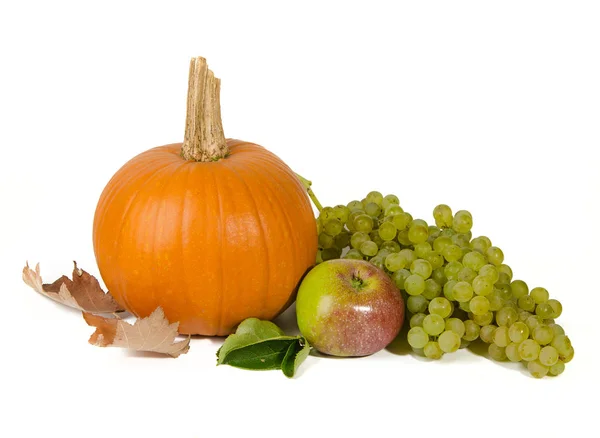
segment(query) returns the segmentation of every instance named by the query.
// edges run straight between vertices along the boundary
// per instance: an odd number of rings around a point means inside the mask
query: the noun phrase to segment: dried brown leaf
[[[167,354],[173,357],[177,357],[181,354],[185,354],[189,349],[190,338],[182,341],[174,342],[178,332],[178,322],[170,324],[164,315],[163,309],[159,306],[152,314],[145,318],[139,319],[132,325],[119,318],[108,318],[83,312],[83,316],[88,325],[96,327],[96,331],[92,335],[88,341],[93,345],[104,347],[119,347],[131,349],[138,351],[147,351]]]
[[[77,267],[77,263],[74,261],[73,279],[63,276],[50,284],[43,284],[40,272],[39,263],[36,265],[35,270],[31,270],[27,262],[23,270],[23,281],[28,285],[41,294],[47,296],[55,301],[68,306],[85,312],[100,313],[113,313],[123,310],[109,292],[104,292],[96,278],[85,271]]]

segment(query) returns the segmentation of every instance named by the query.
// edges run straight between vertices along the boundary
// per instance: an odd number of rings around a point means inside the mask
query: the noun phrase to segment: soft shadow
[[[500,362],[492,359],[488,353],[488,344],[479,339],[476,341],[471,343],[467,348],[470,351],[476,355],[487,359],[494,364],[503,368],[518,371],[525,376],[533,378],[529,372],[526,365],[520,362],[512,362],[508,360]]]
[[[300,334],[296,318],[296,304],[294,303],[281,314],[272,321],[283,330],[286,335],[295,336]]]

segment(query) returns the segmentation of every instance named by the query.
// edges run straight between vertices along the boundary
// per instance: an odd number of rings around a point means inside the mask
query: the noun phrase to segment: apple
[[[404,303],[401,293],[394,283],[384,271],[366,261],[350,259],[336,259],[320,263],[305,276],[298,291],[296,303],[296,313],[298,326],[301,333],[314,348],[323,353],[336,356],[364,356],[372,354],[386,347],[398,335],[404,320]]]

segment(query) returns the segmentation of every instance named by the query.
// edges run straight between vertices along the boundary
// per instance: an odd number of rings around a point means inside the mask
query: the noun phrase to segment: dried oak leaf
[[[85,271],[77,267],[77,263],[74,261],[73,281],[64,275],[51,284],[43,284],[40,274],[39,262],[36,266],[35,271],[31,269],[27,263],[23,270],[22,278],[25,283],[41,294],[47,296],[55,301],[68,306],[85,312],[100,313],[112,313],[125,310],[118,304],[110,293],[102,290],[97,279]]]
[[[138,351],[147,351],[167,354],[174,357],[187,353],[189,349],[190,338],[177,342],[173,342],[178,333],[179,322],[171,323],[165,318],[163,309],[159,306],[152,314],[145,318],[139,319],[132,325],[119,318],[108,318],[83,312],[83,316],[88,325],[96,327],[96,330],[89,339],[90,344],[102,347],[120,347],[132,349]]]

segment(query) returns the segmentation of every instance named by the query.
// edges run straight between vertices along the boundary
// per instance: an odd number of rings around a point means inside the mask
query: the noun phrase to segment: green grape
[[[338,248],[333,247],[331,248],[323,249],[321,255],[322,260],[325,261],[336,259],[340,258],[342,250]]]
[[[442,290],[441,286],[434,280],[434,279],[430,278],[425,281],[425,289],[423,293],[422,294],[426,299],[431,300],[437,297],[441,294]]]
[[[316,260],[316,264],[319,264],[323,262],[322,254],[322,250],[319,249],[317,252]]]
[[[364,207],[361,201],[355,200],[353,200],[347,204],[347,207],[349,210],[351,214],[353,210],[362,210],[365,208]]]
[[[488,343],[493,343],[493,339],[494,333],[497,327],[497,326],[491,324],[489,325],[485,325],[481,327],[479,335],[483,342]]]
[[[440,347],[438,342],[436,341],[430,341],[424,346],[423,351],[426,357],[432,359],[440,359],[443,355],[444,354]]]
[[[379,248],[384,242],[381,238],[378,233],[378,230],[374,230],[369,233],[370,240],[376,243]]]
[[[530,295],[525,295],[521,297],[519,297],[517,303],[518,303],[518,307],[529,312],[533,312],[535,308],[535,303],[533,299]]]
[[[447,205],[441,204],[435,207],[433,211],[433,215],[436,225],[441,228],[451,228],[453,224],[453,217],[451,208]]]
[[[498,267],[498,271],[502,274],[503,273],[507,275],[509,279],[509,282],[512,281],[513,276],[513,272],[509,265],[504,264],[500,264]]]
[[[449,330],[454,332],[455,333],[461,338],[465,335],[465,324],[461,319],[457,318],[448,318],[445,323],[445,330]]]
[[[322,233],[323,231],[323,227],[322,223],[320,219],[317,219],[316,221],[317,229],[317,233],[318,235]]]
[[[395,284],[400,290],[404,290],[405,280],[411,275],[409,270],[405,269],[401,269],[399,270],[394,272],[391,277]]]
[[[426,223],[417,222],[417,220],[413,220],[409,228],[408,235],[409,241],[415,244],[427,241],[428,237],[428,227]]]
[[[466,282],[470,284],[472,283],[474,279],[477,275],[477,273],[470,268],[466,267],[465,267],[459,272],[458,276],[458,280]]]
[[[460,346],[461,342],[461,337],[453,331],[447,330],[440,335],[438,339],[438,343],[440,347],[443,352],[448,353],[454,352],[458,350]]]
[[[396,238],[399,243],[403,246],[410,246],[414,244],[409,240],[408,235],[408,229],[405,229],[398,232]]]
[[[469,313],[470,311],[470,302],[457,302],[458,304],[458,308],[464,312]]]
[[[319,218],[323,223],[330,219],[332,219],[336,218],[336,216],[333,208],[331,207],[324,207],[321,211],[319,215]]]
[[[404,211],[399,205],[391,204],[390,205],[385,207],[384,210],[384,215],[387,216],[391,216],[404,213]],[[384,203],[385,205],[385,200]]]
[[[378,247],[376,243],[372,241],[368,240],[370,241],[366,241],[361,244],[360,249],[361,253],[367,256],[374,256],[376,255],[378,251]]]
[[[415,313],[410,319],[409,324],[411,328],[416,327],[422,327],[424,318],[425,318],[426,314],[424,313]]]
[[[516,310],[510,307],[504,307],[497,311],[496,316],[496,322],[498,326],[504,326],[509,327],[518,320],[518,314]]]
[[[442,286],[448,281],[444,273],[444,271],[443,267],[438,267],[440,268],[436,268],[433,270],[431,278],[432,278],[441,286]]]
[[[490,311],[494,312],[500,310],[503,306],[504,308],[504,300],[499,296],[495,294],[492,295],[487,297],[490,303]]]
[[[524,310],[518,310],[519,317],[519,321],[525,323],[528,318],[533,315],[529,312]]]
[[[342,231],[334,237],[334,246],[339,249],[341,250],[349,246],[350,244],[350,237],[351,237],[349,233],[345,231]]]
[[[368,233],[373,229],[374,223],[373,218],[366,214],[362,214],[354,218],[354,228],[358,231]]]
[[[422,294],[425,288],[425,281],[421,275],[413,274],[406,278],[404,285],[406,292],[410,295],[418,295]]]
[[[350,249],[343,258],[348,259],[363,260],[363,256],[360,252],[359,250],[355,249]]]
[[[494,343],[490,343],[488,347],[488,353],[491,358],[496,361],[504,361],[508,358],[505,351],[505,347],[501,347]]]
[[[452,228],[443,228],[440,234],[440,236],[444,236],[451,237],[456,234],[456,230],[455,232]]]
[[[412,314],[419,313],[423,313],[428,309],[429,302],[426,298],[421,295],[415,295],[413,296],[409,296],[407,300],[407,308]]]
[[[518,350],[518,348],[519,344],[512,342],[511,343],[507,345],[505,349],[505,353],[510,362],[520,362],[521,360]]]
[[[432,269],[436,269],[442,267],[444,264],[444,260],[443,256],[439,253],[435,251],[432,251],[426,255],[425,259],[429,262],[432,267]]]
[[[550,305],[553,311],[552,316],[554,318],[558,318],[562,313],[562,305],[558,300],[554,299],[549,299],[547,302],[548,305]]]
[[[423,320],[423,329],[431,336],[437,336],[445,330],[445,325],[444,318],[439,315],[435,314],[428,314]]]
[[[528,327],[530,331],[530,333],[532,333],[534,329],[540,325],[541,325],[541,322],[539,317],[535,316],[532,315],[532,316],[528,318],[525,322]]]
[[[513,309],[517,312],[517,317],[518,319],[518,314],[520,310],[515,302],[511,300],[506,300],[503,307],[509,307]]]
[[[403,258],[405,261],[405,266],[411,266],[412,264],[417,258],[415,254],[412,250],[408,249],[402,249],[399,253]]]
[[[462,281],[458,281],[454,286],[452,293],[455,300],[461,302],[466,302],[470,300],[473,296],[473,291],[472,287],[469,283]]]
[[[574,350],[575,349],[571,348],[564,354],[559,354],[559,359],[565,364],[569,362],[573,359],[574,355]]]
[[[531,298],[533,299],[536,304],[540,304],[544,303],[549,300],[549,295],[548,291],[544,288],[540,287],[535,287],[537,288],[532,289],[530,293]]]
[[[471,342],[469,341],[467,341],[463,338],[461,338],[461,344],[459,348],[462,349],[467,348],[469,346]]]
[[[476,340],[480,335],[481,329],[479,325],[473,321],[468,319],[469,320],[464,321],[465,330],[465,334],[463,336],[464,339],[470,342]]]
[[[372,191],[367,194],[366,198],[367,202],[373,202],[377,204],[378,205],[382,205],[383,197],[383,196],[380,192],[376,191]]]
[[[493,337],[493,339],[494,343],[500,347],[506,347],[510,342],[511,341],[509,337],[509,330],[507,327],[503,326],[499,326],[495,331]]]
[[[486,255],[489,262],[494,265],[499,267],[502,263],[504,259],[504,255],[501,249],[497,247],[493,246],[486,251]]]
[[[473,289],[474,293],[483,297],[489,296],[493,291],[493,285],[491,281],[486,277],[479,275],[473,279],[472,284]]]
[[[485,254],[487,250],[491,245],[491,242],[488,237],[482,236],[474,238],[471,242],[471,247],[473,250],[478,252],[482,254]]]
[[[352,233],[356,232],[357,231],[354,226],[354,222],[357,217],[365,213],[361,210],[354,210],[349,216],[348,220],[346,224],[347,229]]]
[[[383,199],[387,201],[391,204],[394,204],[399,205],[400,203],[399,199],[396,195],[392,194],[387,194]]]
[[[426,255],[432,251],[432,249],[431,245],[427,242],[422,242],[424,243],[419,243],[415,245],[414,246],[414,253],[415,253],[417,257],[424,259]]]
[[[375,255],[378,257],[380,257],[385,260],[385,258],[391,253],[388,250],[384,249],[379,249],[378,253]]]
[[[377,256],[373,257],[368,261],[371,263],[371,264],[382,270],[385,269],[385,265],[384,258]]]
[[[429,278],[431,276],[432,270],[431,264],[427,260],[417,259],[412,262],[410,269],[412,274],[419,275],[425,279]]]
[[[485,264],[487,265],[482,266],[480,270],[479,271],[479,275],[483,277],[488,279],[492,284],[494,284],[498,281],[499,277],[499,273],[496,267],[490,264]]]
[[[369,235],[363,232],[355,232],[357,233],[352,234],[350,241],[351,246],[355,249],[359,249],[361,245],[365,242],[370,240]]]
[[[424,331],[422,327],[414,327],[409,330],[407,336],[408,342],[411,347],[416,348],[422,348],[429,342],[429,338],[428,334]]]
[[[550,346],[544,346],[540,351],[538,360],[544,365],[550,367],[555,364],[558,360],[558,356],[559,356],[558,352],[554,347]]]
[[[508,284],[510,287],[511,280],[507,273],[501,272],[499,272],[499,277],[497,283],[500,284]]]
[[[542,323],[546,325],[554,324],[555,322],[556,321],[552,318],[546,318],[542,320]]]
[[[451,301],[455,301],[455,299],[453,293],[453,289],[457,282],[456,280],[449,280],[444,284],[443,289],[443,293],[446,298]]]
[[[335,217],[343,224],[347,222],[349,217],[350,211],[348,207],[344,205],[337,205],[333,208]]]
[[[378,230],[378,233],[382,240],[387,241],[392,241],[396,236],[397,231],[396,228],[393,223],[389,222],[386,222],[382,223]]]
[[[538,304],[535,310],[536,315],[537,315],[542,318],[549,318],[553,316],[554,315],[554,311],[551,305],[546,302],[544,303]]]
[[[553,376],[557,376],[563,373],[565,368],[565,366],[563,362],[559,360],[556,363],[549,368],[549,374]]]
[[[515,299],[519,299],[520,298],[528,295],[529,290],[527,285],[524,281],[520,280],[515,280],[511,282],[511,289],[512,295]]]
[[[457,233],[466,233],[470,231],[473,225],[473,220],[470,212],[465,210],[457,211],[453,218],[452,227]]]
[[[458,275],[461,270],[462,270],[463,266],[460,262],[450,262],[445,266],[444,270],[444,274],[445,274],[447,279],[450,280],[458,280]]]
[[[373,202],[369,202],[364,206],[365,213],[373,218],[377,218],[381,213],[382,212],[381,207],[380,205]]]
[[[564,335],[565,333],[564,329],[560,325],[555,323],[548,324],[548,326],[553,330],[554,334],[555,337],[559,335]]]
[[[486,264],[486,260],[483,255],[475,251],[471,251],[463,256],[462,263],[463,265],[472,269],[477,272]]]
[[[429,225],[428,228],[428,235],[431,240],[430,244],[433,244],[433,241],[440,235],[441,231],[441,229],[434,225]]]
[[[494,290],[494,293],[499,296],[504,300],[507,301],[511,300],[512,296],[512,292],[509,284],[502,284],[496,283]]]
[[[550,344],[554,337],[554,332],[551,328],[546,325],[541,324],[534,328],[532,334],[532,338],[541,345],[545,345]]]
[[[442,254],[446,261],[451,262],[457,262],[461,260],[463,256],[463,252],[462,252],[461,248],[456,245],[452,244],[451,244],[447,246],[442,250]]]
[[[401,249],[400,245],[397,242],[393,241],[385,241],[381,246],[382,249],[386,249],[387,250],[391,253],[399,253]]]
[[[528,326],[524,322],[518,321],[511,325],[508,329],[508,334],[511,341],[518,344],[529,338],[528,337],[530,332]]]
[[[443,297],[437,297],[432,299],[428,307],[429,313],[441,316],[443,318],[447,318],[452,312],[452,307],[450,301]]]
[[[549,367],[544,365],[538,360],[533,360],[528,362],[527,367],[531,375],[536,378],[541,378],[547,375],[549,371]]]
[[[408,214],[406,213],[398,213],[400,214],[393,215],[392,218],[392,223],[396,226],[397,230],[401,231],[407,229],[408,226],[411,220]]]
[[[323,249],[332,248],[334,245],[334,238],[328,234],[326,233],[321,233],[318,237],[318,242],[319,246]]]
[[[416,355],[421,357],[425,357],[424,350],[422,349],[418,349],[411,347],[411,349]]]
[[[470,235],[468,234],[459,233],[452,236],[451,237],[452,244],[456,245],[460,248],[466,248],[470,249],[469,242],[470,244]]]
[[[433,245],[433,249],[436,251],[443,253],[443,251],[447,246],[452,245],[452,242],[450,237],[446,236],[439,236],[434,240]]]
[[[488,313],[482,315],[478,315],[472,314],[471,318],[474,322],[480,326],[490,325],[494,318],[494,316],[492,312],[486,312]]]
[[[391,272],[395,272],[405,267],[405,261],[402,256],[398,253],[391,253],[385,257],[385,267]]]
[[[486,297],[482,296],[474,296],[469,302],[469,310],[475,315],[483,315],[490,311],[490,302]]]
[[[537,359],[539,355],[540,350],[540,346],[535,340],[531,339],[527,339],[519,344],[518,348],[519,354],[522,360],[528,361],[532,361]]]

